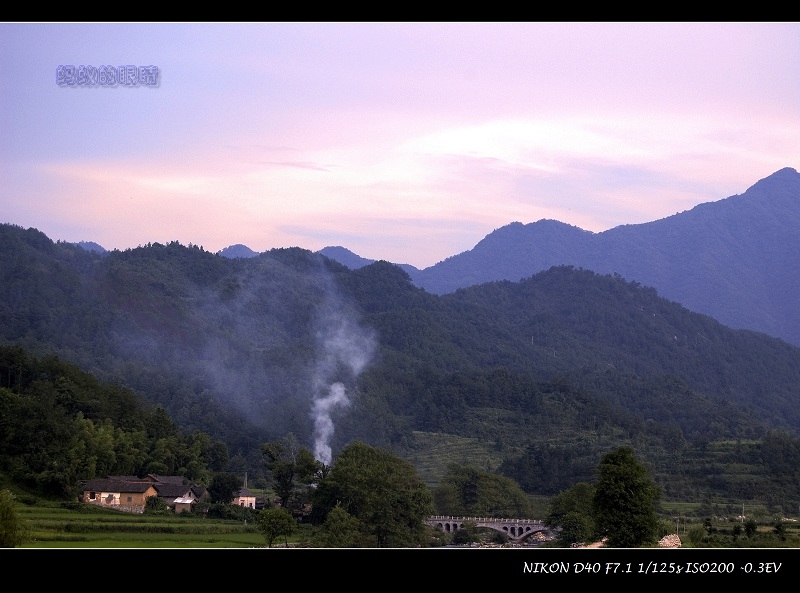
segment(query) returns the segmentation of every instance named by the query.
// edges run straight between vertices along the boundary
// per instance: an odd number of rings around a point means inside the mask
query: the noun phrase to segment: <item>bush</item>
[[[151,515],[165,515],[173,512],[172,510],[164,500],[157,496],[148,496],[145,502],[144,514]]]
[[[691,543],[693,547],[699,547],[702,545],[708,534],[708,533],[705,527],[698,525],[691,527],[688,533],[688,538]]]
[[[481,538],[476,529],[469,526],[465,526],[453,533],[452,542],[455,545],[465,545],[479,542]]]
[[[504,545],[510,541],[510,537],[508,534],[494,530],[493,529],[493,533],[490,535],[489,540],[492,543]]]

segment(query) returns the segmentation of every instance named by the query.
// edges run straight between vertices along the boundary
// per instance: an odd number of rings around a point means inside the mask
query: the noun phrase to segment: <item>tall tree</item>
[[[595,492],[594,485],[584,482],[580,482],[552,497],[550,503],[549,512],[545,522],[549,527],[560,527],[558,538],[559,543],[566,546],[576,543],[585,542],[594,536],[595,530],[595,525],[593,513],[593,500]]]
[[[0,490],[0,547],[5,548],[13,548],[23,543],[27,540],[29,533],[29,529],[27,524],[24,520],[20,518],[16,511],[16,501],[14,496],[9,490]]]
[[[598,533],[607,538],[606,545],[610,547],[637,548],[654,541],[657,537],[658,519],[655,505],[660,497],[660,490],[652,480],[648,470],[635,456],[633,449],[627,445],[605,454],[600,461],[593,499],[593,512]]]
[[[423,520],[433,512],[432,497],[426,486],[417,475],[413,465],[388,452],[357,441],[344,448],[326,476],[320,480],[313,497],[313,518],[319,522],[323,521],[334,508],[339,507],[358,520],[366,527],[367,537],[360,542],[361,547],[413,547],[427,544],[426,537],[428,529]]]
[[[208,491],[211,503],[228,504],[235,498],[243,483],[241,479],[234,474],[221,472],[214,474],[208,487]]]
[[[313,453],[309,450],[300,446],[295,436],[290,433],[285,438],[262,445],[261,449],[264,462],[272,477],[273,488],[278,497],[283,508],[290,509],[295,507],[298,498],[303,499],[300,490],[303,486],[307,487],[316,482],[323,469],[322,464],[315,459]]]
[[[258,526],[267,541],[268,547],[272,547],[272,544],[277,537],[283,536],[285,539],[285,544],[288,548],[288,536],[292,534],[296,527],[296,521],[290,512],[283,508],[266,508],[259,512],[257,519]]]

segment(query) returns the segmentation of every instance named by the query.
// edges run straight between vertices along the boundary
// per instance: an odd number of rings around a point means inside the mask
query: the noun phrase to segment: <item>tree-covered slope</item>
[[[665,471],[674,456],[714,440],[759,440],[776,428],[795,435],[800,428],[800,349],[764,334],[732,329],[659,296],[654,289],[617,277],[569,267],[554,267],[521,281],[499,281],[438,296],[416,286],[403,268],[379,261],[353,271],[319,254],[297,248],[272,250],[250,258],[228,258],[174,242],[100,254],[51,240],[37,231],[4,224],[0,233],[0,344],[23,347],[36,356],[56,355],[105,381],[134,391],[149,404],[160,404],[184,432],[199,430],[225,442],[241,468],[262,466],[258,446],[292,432],[312,450],[337,452],[354,439],[404,452],[409,458],[421,455],[418,433],[449,434],[478,443],[498,468],[521,480],[535,469],[540,490],[550,491],[574,480],[587,479],[602,450],[625,443],[635,443]]]
[[[148,473],[185,476],[188,481],[207,484],[212,472],[223,470],[228,462],[228,448],[220,441],[215,442],[206,434],[196,431],[190,435],[181,432],[162,407],[146,405],[138,394],[121,386],[102,383],[90,374],[53,356],[37,357],[18,347],[0,346],[0,473],[11,481],[49,496],[74,497],[80,481],[110,475],[144,475]]]

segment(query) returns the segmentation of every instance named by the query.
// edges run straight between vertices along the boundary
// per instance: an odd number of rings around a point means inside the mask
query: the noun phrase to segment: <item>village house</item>
[[[80,501],[87,503],[110,507],[129,512],[143,513],[148,496],[157,496],[177,513],[191,510],[194,503],[207,501],[208,496],[204,487],[187,484],[182,476],[161,476],[149,474],[143,478],[135,476],[109,476],[86,481],[83,486]]]
[[[244,507],[249,508],[256,509],[256,496],[246,487],[241,488],[234,499],[234,504]]]
[[[123,480],[108,478],[98,478],[86,482],[83,487],[81,502],[110,507],[120,510],[131,512],[143,512],[146,499],[151,496],[157,496],[157,492],[152,482]]]

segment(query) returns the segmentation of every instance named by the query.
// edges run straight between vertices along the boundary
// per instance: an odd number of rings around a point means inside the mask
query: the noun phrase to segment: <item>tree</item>
[[[144,510],[144,514],[155,515],[162,515],[170,513],[171,509],[165,501],[157,495],[146,497]]]
[[[299,446],[296,438],[293,434],[289,434],[282,440],[264,444],[261,448],[264,461],[272,476],[273,488],[280,500],[281,506],[287,509],[294,509],[299,489],[303,484],[307,487],[315,482],[324,469],[321,463],[315,459],[313,453],[307,449]]]
[[[688,533],[688,537],[689,541],[693,547],[701,547],[707,538],[709,534],[705,528],[699,525],[695,525],[690,529]]]
[[[783,522],[777,521],[774,526],[774,533],[781,541],[785,541],[787,537],[786,530],[785,526]]]
[[[563,545],[589,541],[595,534],[595,523],[593,513],[593,500],[595,492],[594,485],[584,482],[580,482],[552,497],[548,515],[544,522],[551,527],[560,527],[558,538],[559,543]]]
[[[436,511],[439,515],[463,516],[530,518],[532,514],[530,500],[520,486],[513,480],[507,477],[469,467],[451,465],[441,483],[433,492]]]
[[[429,527],[423,522],[425,518],[433,513],[432,497],[424,483],[419,479],[413,466],[389,452],[356,441],[344,448],[326,476],[321,479],[313,494],[312,520],[322,523],[334,508],[340,507],[364,526],[365,533],[359,545],[363,547],[411,547],[428,544]]]
[[[211,504],[230,504],[237,495],[242,486],[242,480],[234,474],[221,472],[214,474],[208,487],[209,496]]]
[[[16,511],[16,501],[14,496],[9,490],[0,490],[0,547],[5,548],[13,548],[25,542],[28,538],[29,532],[29,528],[26,522],[20,518]]]
[[[148,496],[144,502],[144,515],[165,515],[170,513],[173,511],[162,497],[158,496]]]
[[[260,511],[257,518],[257,521],[259,529],[267,541],[268,547],[272,547],[273,540],[283,535],[286,539],[285,544],[288,548],[288,536],[291,535],[296,527],[296,521],[290,512],[283,508],[267,508]]]
[[[326,519],[320,530],[314,539],[315,546],[326,548],[349,548],[360,547],[359,544],[363,540],[362,531],[364,527],[358,519],[349,515],[341,506],[336,506],[328,512]]]
[[[637,460],[631,447],[625,446],[604,455],[601,459],[598,470],[598,477],[593,498],[593,512],[598,533],[608,538],[606,543],[608,547],[636,548],[655,541],[657,537],[658,519],[656,511],[656,503],[660,496],[660,490],[653,482],[647,469]]]
[[[741,534],[742,532],[742,527],[740,523],[735,523],[737,524],[734,524],[731,531],[733,540],[736,541]]]
[[[587,515],[572,511],[563,516],[560,523],[561,528],[557,537],[559,544],[566,546],[570,546],[576,543],[581,543],[594,540],[595,522],[591,515]]]
[[[461,527],[452,534],[452,543],[458,545],[468,545],[468,544],[480,542],[481,538],[481,535],[477,526],[474,522],[467,521],[463,523]]]

